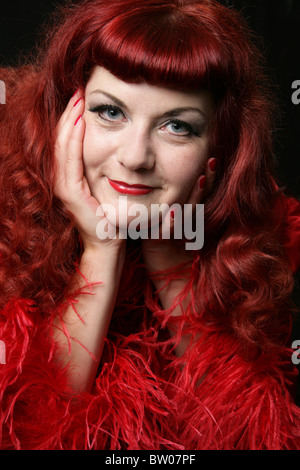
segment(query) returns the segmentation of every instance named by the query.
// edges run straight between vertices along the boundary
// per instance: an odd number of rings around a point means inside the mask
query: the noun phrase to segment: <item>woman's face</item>
[[[175,203],[183,204],[187,202],[189,195],[205,166],[207,158],[207,124],[212,108],[212,98],[208,92],[184,92],[150,85],[146,83],[132,84],[122,81],[98,65],[93,71],[85,91],[85,110],[84,117],[86,125],[83,150],[85,172],[92,194],[102,204],[114,205],[117,216],[119,209],[119,198],[126,196],[128,210],[132,204],[143,204],[150,214],[151,204],[166,204],[170,206]]]

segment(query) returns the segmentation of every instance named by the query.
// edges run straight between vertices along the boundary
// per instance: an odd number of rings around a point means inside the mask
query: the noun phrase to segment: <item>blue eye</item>
[[[183,121],[173,119],[166,123],[164,127],[167,128],[169,132],[175,135],[185,137],[193,135],[199,136],[199,133],[189,124]]]
[[[116,121],[124,119],[124,115],[120,108],[116,106],[112,105],[100,105],[91,108],[90,111],[98,114],[100,118],[101,118],[107,121]]]
[[[166,127],[170,126],[170,129],[173,133],[182,135],[183,134],[189,134],[190,130],[187,125],[178,121],[179,122],[175,121],[174,122],[170,122]]]

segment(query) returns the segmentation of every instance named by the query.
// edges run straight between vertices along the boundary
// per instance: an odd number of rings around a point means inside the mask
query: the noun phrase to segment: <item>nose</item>
[[[118,149],[117,156],[118,162],[130,170],[134,171],[142,169],[151,170],[155,164],[155,154],[151,140],[151,136],[146,129],[133,127],[129,132],[124,133]]]

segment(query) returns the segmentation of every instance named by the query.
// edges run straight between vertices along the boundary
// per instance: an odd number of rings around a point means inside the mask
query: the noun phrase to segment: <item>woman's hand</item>
[[[80,234],[83,243],[84,249],[97,249],[105,244],[107,247],[118,248],[125,246],[124,240],[118,238],[112,239],[100,240],[97,236],[96,229],[101,217],[105,217],[99,201],[92,195],[88,182],[84,174],[83,153],[83,142],[85,130],[85,123],[82,116],[84,112],[84,96],[82,91],[77,91],[68,104],[58,123],[56,130],[55,157],[57,168],[57,176],[54,190],[56,195],[64,204],[73,217]]]
[[[161,237],[158,239],[152,239],[142,240],[142,250],[144,262],[149,273],[166,270],[184,263],[192,262],[193,258],[193,251],[185,249],[185,245],[182,240],[168,239],[164,239]],[[207,162],[204,174],[200,176],[191,192],[188,200],[185,204],[190,204],[195,212],[196,204],[200,204],[210,192],[212,188],[215,176],[215,166],[216,162],[215,158],[210,158]],[[170,213],[167,213],[163,223],[170,224],[170,232],[174,227],[174,223],[176,220],[176,212],[174,215],[174,219],[170,218]],[[161,233],[163,229],[161,226]]]
[[[168,239],[161,238],[157,240],[153,239],[146,240],[142,240],[142,246],[143,260],[154,285],[156,290],[159,291],[159,296],[162,307],[167,310],[174,305],[174,301],[178,295],[183,292],[189,279],[186,275],[189,271],[191,265],[193,261],[193,251],[185,250],[185,244],[182,240]],[[191,204],[195,211],[196,205],[201,203],[212,188],[215,176],[215,166],[216,160],[212,158],[207,161],[205,170],[205,174],[200,176],[190,194],[187,204]],[[182,334],[176,322],[174,324],[169,318],[167,324],[171,337],[180,332],[180,338],[176,340],[175,351],[176,355],[180,357],[184,354],[191,341],[196,341],[201,337],[197,334],[193,339],[190,334]],[[190,292],[188,295],[184,294],[179,304],[174,306],[172,310],[172,318],[181,317],[182,313],[182,309],[185,310],[190,301]],[[167,283],[163,275],[151,276],[152,273],[168,270],[183,264],[172,279]],[[163,222],[170,224],[169,220],[170,214],[167,214]],[[176,215],[170,225],[171,231],[176,219]]]
[[[125,258],[126,241],[120,238],[100,240],[97,236],[96,229],[99,222],[104,215],[100,203],[92,194],[87,180],[84,174],[83,151],[83,142],[85,131],[85,123],[82,117],[84,110],[84,102],[83,93],[78,91],[71,99],[56,128],[55,160],[57,167],[57,176],[55,184],[55,194],[64,204],[73,217],[80,234],[84,248],[79,267],[79,271],[75,274],[69,287],[76,302],[76,310],[68,298],[66,302],[68,306],[62,317],[55,318],[53,325],[53,337],[60,347],[57,353],[62,363],[71,364],[70,372],[70,383],[75,393],[90,391],[94,383],[111,317],[115,304]],[[86,291],[87,281],[91,291]]]

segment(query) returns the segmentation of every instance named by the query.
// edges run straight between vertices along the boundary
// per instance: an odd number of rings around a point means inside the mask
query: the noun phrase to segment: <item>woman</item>
[[[6,364],[1,367],[1,395],[2,449],[299,449],[300,413],[292,397],[296,373],[293,366],[290,334],[293,273],[299,266],[299,216],[297,202],[282,195],[272,177],[271,108],[257,51],[250,43],[245,26],[237,13],[211,1],[147,0],[141,3],[135,0],[89,0],[67,8],[59,25],[53,30],[38,60],[18,70],[1,71],[7,87],[7,104],[1,113],[1,338],[6,346]],[[197,222],[196,205],[205,203],[205,242],[201,250],[186,250],[185,239],[174,236],[181,209],[189,203]],[[168,207],[159,220],[158,238],[127,237],[137,204],[145,210],[138,223],[147,228],[154,226],[150,211],[155,204]],[[171,237],[162,237],[167,224],[171,230]]]

